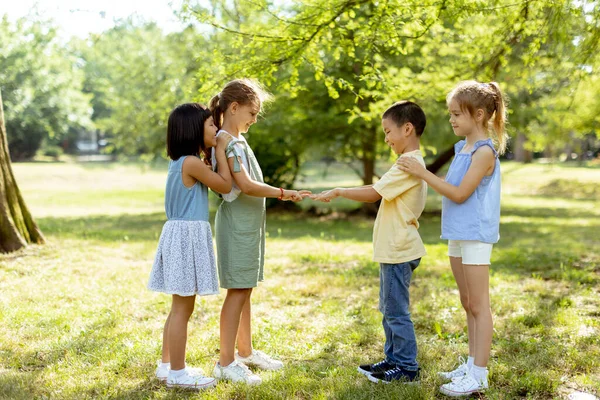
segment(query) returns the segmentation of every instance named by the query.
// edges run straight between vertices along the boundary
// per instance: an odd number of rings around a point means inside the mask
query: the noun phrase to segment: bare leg
[[[162,363],[168,363],[170,362],[170,358],[168,342],[169,323],[170,323],[171,314],[170,312],[165,323],[163,332],[162,353],[162,357],[161,359]]]
[[[468,334],[469,356],[474,357],[475,355],[475,343],[476,341],[475,336],[476,332],[475,325],[475,320],[469,308],[469,292],[465,275],[464,266],[463,266],[461,257],[449,257],[454,277],[458,287],[460,296],[461,303],[466,313],[467,321]]]
[[[251,289],[228,289],[226,297],[221,310],[220,327],[220,358],[219,362],[221,366],[227,366],[234,361],[235,344],[237,333],[239,328],[242,311],[245,303],[248,299]]]
[[[168,348],[170,356],[171,366],[171,370],[180,370],[185,368],[185,354],[187,338],[187,328],[189,319],[194,309],[195,301],[195,296],[188,296],[184,297],[176,295],[173,295],[172,307],[169,318],[168,337]]]
[[[490,356],[490,352],[493,333],[493,322],[490,304],[489,289],[489,265],[465,265],[464,269],[469,295],[469,308],[475,320],[475,345],[474,349],[475,353],[475,358],[474,365],[481,367],[486,367]]]
[[[238,329],[237,338],[237,343],[238,351],[241,357],[249,357],[252,353],[252,343],[251,320],[251,299],[252,289],[249,289],[248,295],[243,307],[241,317],[240,324]]]

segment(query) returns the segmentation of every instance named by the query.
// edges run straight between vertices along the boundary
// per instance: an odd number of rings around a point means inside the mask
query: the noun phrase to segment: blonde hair
[[[497,82],[481,83],[473,80],[460,82],[446,97],[448,107],[452,101],[456,101],[463,112],[467,112],[474,118],[477,109],[482,109],[484,112],[483,126],[491,137],[497,148],[499,154],[504,154],[507,145],[508,139],[505,129],[506,121],[506,103],[502,92]],[[489,128],[489,121],[493,119],[492,129]]]
[[[241,105],[254,105],[261,107],[262,103],[270,100],[272,96],[265,90],[259,82],[245,78],[233,80],[226,84],[222,91],[216,95],[210,100],[209,107],[212,113],[214,122],[217,127],[221,129],[223,121],[223,115],[231,103],[236,102]]]

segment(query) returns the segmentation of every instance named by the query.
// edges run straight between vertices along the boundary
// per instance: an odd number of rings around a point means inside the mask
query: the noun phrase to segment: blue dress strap
[[[471,154],[472,154],[478,149],[483,146],[489,146],[492,150],[497,159],[499,155],[495,148],[492,140],[488,138],[489,139],[484,140],[481,140],[476,142],[471,150]]]
[[[169,170],[174,170],[180,173],[182,173],[183,162],[187,156],[182,156],[176,160],[170,160],[169,165]]]
[[[462,149],[465,145],[466,144],[466,140],[462,140],[454,144],[455,154],[456,154],[460,153]]]

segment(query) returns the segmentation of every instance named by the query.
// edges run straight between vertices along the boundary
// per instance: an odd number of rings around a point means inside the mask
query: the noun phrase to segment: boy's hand
[[[408,156],[406,157],[401,157],[397,160],[396,164],[399,169],[419,178],[423,178],[427,169],[413,157]]]
[[[324,191],[316,195],[314,195],[310,196],[311,199],[324,202],[329,202],[333,199],[339,196],[339,190],[340,189],[337,188],[325,191]]]

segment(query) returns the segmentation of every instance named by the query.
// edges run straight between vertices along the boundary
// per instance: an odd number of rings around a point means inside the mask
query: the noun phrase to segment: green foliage
[[[20,19],[13,24],[4,16],[0,21],[0,86],[2,93],[11,159],[25,159],[34,156],[44,139],[55,145],[66,139],[73,139],[77,130],[91,129],[89,96],[82,93],[83,75],[75,66],[75,59],[67,48],[60,44],[56,36],[56,27],[49,21]]]
[[[329,155],[345,161],[360,159],[364,167],[358,172],[366,183],[371,183],[374,160],[388,152],[378,133],[380,114],[396,100],[411,99],[421,103],[430,119],[422,144],[433,155],[450,146],[455,139],[445,120],[445,94],[461,79],[498,80],[513,103],[511,129],[531,136],[532,144],[546,145],[559,138],[568,140],[570,130],[577,129],[585,135],[595,123],[590,116],[596,111],[595,100],[589,99],[585,107],[573,107],[571,92],[586,99],[594,95],[594,89],[578,91],[583,82],[595,82],[598,40],[600,29],[596,23],[600,7],[565,0],[556,2],[469,1],[391,1],[380,4],[365,0],[338,0],[326,2],[314,0],[277,3],[267,1],[239,2],[214,1],[206,8],[189,4],[183,13],[190,18],[213,27],[213,56],[223,61],[217,66],[203,66],[200,75],[211,69],[216,78],[200,85],[201,96],[215,92],[223,81],[240,76],[254,77],[268,84],[276,94],[285,93],[298,98],[302,105],[322,104],[325,95],[333,100],[321,112],[342,117],[345,128],[333,130],[322,128],[316,146]],[[548,103],[556,103],[556,107],[547,107]]]
[[[202,60],[197,58],[197,52],[205,46],[205,40],[191,26],[181,32],[166,34],[154,23],[144,23],[129,19],[119,23],[108,31],[92,35],[86,40],[72,43],[78,50],[86,76],[84,90],[92,95],[92,104],[94,108],[93,119],[97,126],[110,137],[119,152],[129,155],[143,154],[157,156],[165,153],[166,124],[169,112],[178,104],[191,101],[196,85],[193,78]]]

